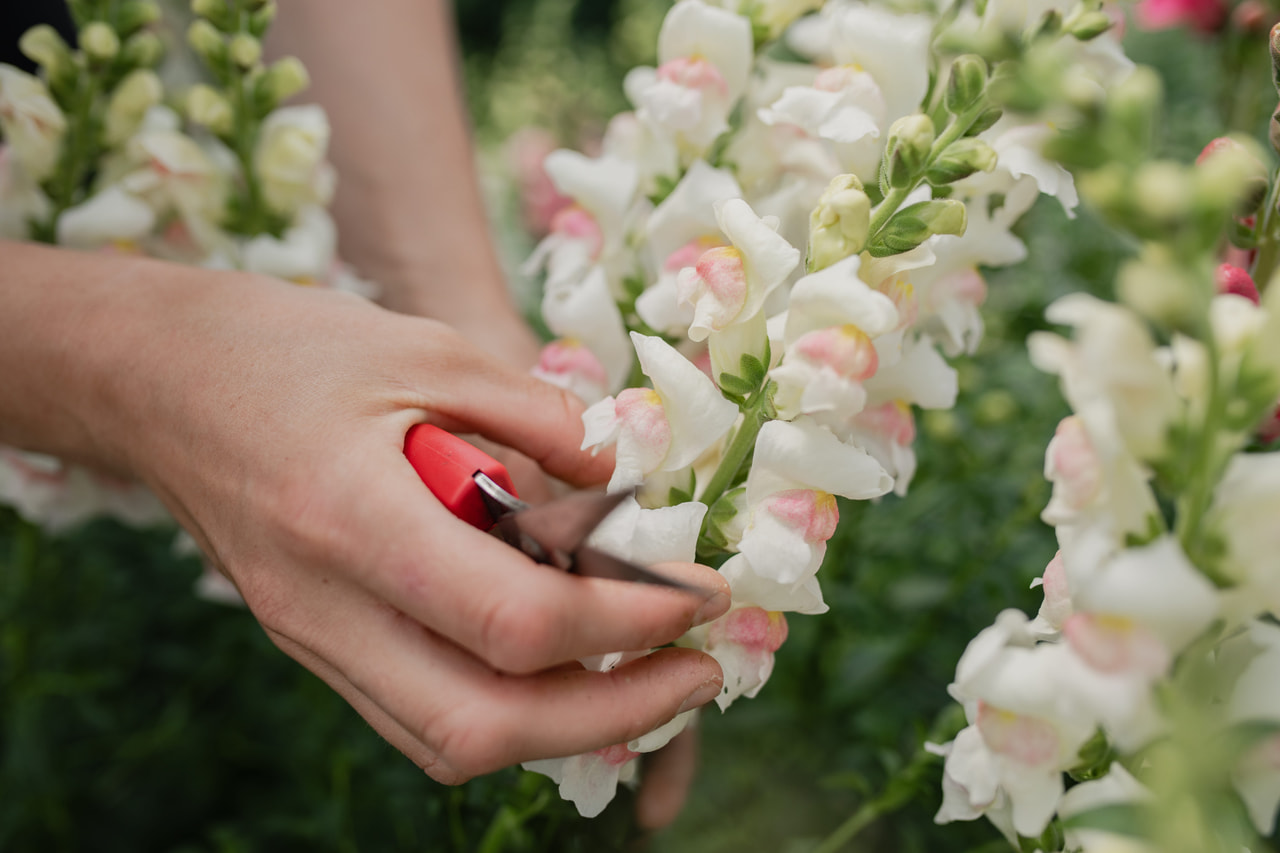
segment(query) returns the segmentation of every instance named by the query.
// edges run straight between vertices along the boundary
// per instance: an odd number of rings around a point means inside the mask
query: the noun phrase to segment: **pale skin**
[[[607,481],[612,461],[580,451],[582,403],[526,374],[535,344],[510,304],[487,237],[458,103],[446,13],[438,1],[356,4],[333,0],[291,0],[281,4],[281,46],[309,63],[316,85],[308,97],[326,105],[335,129],[332,155],[344,179],[336,210],[347,258],[386,287],[388,306],[435,319],[397,314],[343,294],[302,288],[250,274],[207,271],[142,259],[0,242],[0,442],[60,456],[148,484],[236,586],[273,641],[341,694],[379,733],[437,780],[452,784],[521,761],[583,752],[630,740],[718,694],[723,676],[714,659],[690,649],[665,649],[606,674],[584,671],[575,659],[617,650],[659,647],[729,608],[728,589],[716,571],[689,563],[657,567],[706,591],[702,594],[568,575],[534,564],[514,549],[454,518],[423,486],[401,454],[405,432],[420,421],[480,436],[529,458],[545,473],[583,487]],[[682,803],[693,765],[690,741],[684,738],[653,764],[638,804],[639,823],[654,828],[672,820]]]

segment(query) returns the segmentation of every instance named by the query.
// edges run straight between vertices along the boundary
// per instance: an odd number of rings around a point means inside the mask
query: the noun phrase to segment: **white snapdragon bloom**
[[[281,107],[268,115],[262,125],[254,156],[254,164],[261,179],[264,198],[271,209],[290,217],[303,205],[326,206],[331,201],[336,183],[336,172],[326,160],[331,128],[323,108],[315,105]]]
[[[899,399],[865,408],[840,430],[841,437],[863,448],[879,462],[894,481],[894,494],[905,496],[917,467],[917,461],[913,447],[916,435],[915,422],[911,406]]]
[[[14,507],[21,516],[33,523],[53,532],[65,530],[90,519],[102,516],[112,517],[132,526],[146,526],[166,521],[171,517],[157,498],[144,486],[99,475],[79,466],[69,465],[53,457],[0,446],[0,502]]]
[[[1079,199],[1072,174],[1057,163],[1046,158],[1042,153],[1043,146],[1056,131],[1047,123],[1020,124],[1014,119],[1006,117],[978,137],[988,143],[997,154],[997,167],[989,172],[977,172],[953,185],[960,195],[985,200],[994,195],[1008,195],[1019,189],[1014,195],[1015,204],[1009,212],[1011,221],[1021,216],[1040,193],[1057,199],[1069,217],[1074,218]],[[1027,192],[1023,187],[1034,187],[1037,192]]]
[[[52,209],[51,202],[33,178],[15,162],[12,150],[6,145],[0,143],[0,238],[24,240],[29,238],[29,222],[48,218]]]
[[[858,275],[864,259],[855,255],[799,280],[791,291],[784,334],[785,352],[780,365],[770,373],[779,386],[774,400],[781,418],[812,415],[820,422],[836,430],[864,409],[867,395],[863,384],[875,374],[880,364],[875,340],[899,327],[899,313],[890,298],[866,285]]]
[[[1058,551],[1047,565],[1042,575],[1031,584],[1033,588],[1040,587],[1044,598],[1036,618],[1031,624],[1030,629],[1037,637],[1057,640],[1068,618],[1074,613],[1069,584],[1061,551]]]
[[[572,337],[558,339],[544,346],[540,353],[538,365],[532,370],[534,376],[556,386],[572,392],[590,406],[607,396],[610,389],[610,378],[604,366],[591,350],[580,341]]]
[[[715,206],[717,223],[731,245],[710,250],[702,254],[694,266],[682,270],[676,281],[679,301],[693,306],[694,318],[689,330],[689,338],[701,342],[710,334],[751,319],[763,308],[769,295],[783,284],[799,262],[801,254],[776,232],[777,222],[758,217],[746,202],[739,199],[730,199]]]
[[[196,246],[208,252],[224,247],[225,241],[217,226],[225,211],[226,188],[224,175],[212,159],[194,140],[165,125],[166,117],[173,115],[167,109],[158,107],[150,111],[141,131],[128,142],[126,157],[133,167],[120,181],[122,189],[148,203],[161,219],[176,214]]]
[[[845,170],[853,172],[865,181],[874,181],[888,128],[898,118],[916,112],[928,88],[929,50],[933,24],[926,16],[906,15],[859,3],[827,6],[831,13],[822,19],[830,28],[829,42],[825,45],[835,66],[820,73],[812,86],[789,87],[776,102],[760,112],[760,118],[768,124],[791,124],[813,137],[830,141]]]
[[[1099,420],[1108,419],[1131,453],[1141,460],[1157,459],[1165,452],[1168,431],[1180,414],[1180,405],[1169,372],[1158,357],[1152,336],[1137,315],[1128,309],[1079,292],[1062,298],[1050,305],[1046,315],[1051,322],[1073,326],[1077,334],[1072,342],[1050,333],[1034,333],[1027,341],[1033,363],[1041,370],[1059,375],[1066,398],[1076,412],[1095,407]]]
[[[1275,523],[1280,507],[1280,453],[1237,454],[1231,461],[1215,492],[1213,503],[1206,520],[1226,545],[1220,568],[1238,585],[1224,593],[1228,600],[1227,608],[1234,620],[1246,619],[1263,612],[1280,613],[1280,577],[1276,573],[1277,556],[1280,552],[1280,530]]]
[[[650,565],[662,562],[693,562],[702,522],[707,510],[706,505],[696,501],[649,509],[642,508],[633,496],[624,500],[592,533],[586,544],[619,557],[643,565]]]
[[[633,363],[632,348],[621,313],[615,300],[604,269],[594,265],[574,287],[548,288],[543,298],[542,311],[544,320],[555,335],[579,341],[591,351],[605,371],[604,393],[611,392],[624,384]]]
[[[680,182],[666,199],[653,210],[644,226],[650,266],[657,271],[657,279],[636,300],[636,313],[654,329],[683,337],[694,320],[694,312],[691,306],[680,304],[677,280],[682,269],[696,266],[702,255],[711,249],[723,247],[724,241],[716,212],[718,203],[743,197],[741,189],[729,170],[714,168],[698,159],[690,167]]]
[[[958,391],[958,378],[955,370],[946,362],[928,335],[920,335],[903,342],[901,358],[888,365],[882,355],[880,370],[865,382],[868,408],[894,401],[918,406],[925,409],[949,409],[954,407]]]
[[[140,240],[151,233],[156,223],[155,213],[149,205],[116,184],[99,192],[84,202],[67,209],[59,216],[57,226],[57,241],[59,245],[82,249],[96,249],[113,244],[133,246]]]
[[[617,442],[617,463],[609,485],[609,491],[619,491],[638,485],[649,474],[656,471],[675,471],[690,465],[732,427],[738,416],[737,406],[723,398],[707,376],[660,338],[641,335],[633,332],[631,336],[643,371],[653,382],[653,389],[629,388],[590,407],[583,415],[585,430],[583,450]]]
[[[892,488],[892,479],[868,452],[845,443],[813,421],[802,417],[793,422],[772,421],[761,427],[745,489],[746,518],[736,549],[740,553],[721,568],[733,589],[735,599],[775,610],[808,610],[823,607],[815,576],[826,552],[826,541],[833,535],[839,518],[835,495],[861,500],[882,496]]]
[[[525,265],[525,271],[531,273],[545,268],[547,272],[546,291],[551,293],[575,286],[582,280],[593,265],[602,265],[610,275],[616,274],[617,257],[623,248],[628,219],[638,190],[638,172],[634,163],[612,155],[593,158],[568,150],[557,150],[548,155],[543,166],[556,190],[575,202],[553,216],[550,232],[537,247]]]
[[[751,24],[747,18],[694,0],[680,0],[667,15],[659,35],[658,68],[636,68],[628,74],[624,85],[641,121],[652,125],[673,140],[686,162],[702,157],[720,135],[728,129],[728,116],[746,88],[753,55]]]
[[[639,753],[628,748],[627,744],[619,744],[588,753],[566,758],[547,759],[524,762],[521,766],[526,770],[548,776],[557,784],[561,798],[573,802],[582,816],[589,818],[599,815],[614,797],[619,783],[631,783],[637,776]]]
[[[1247,635],[1234,642],[1250,645],[1247,653],[1255,654],[1239,677],[1229,701],[1227,715],[1230,723],[1280,723],[1280,628],[1267,622],[1257,621],[1250,624]],[[1247,807],[1251,819],[1261,836],[1269,836],[1274,832],[1277,809],[1280,805],[1280,735],[1272,734],[1246,752],[1232,774],[1232,782]]]
[[[66,129],[66,118],[40,79],[10,65],[0,64],[0,128],[15,165],[23,171],[31,181],[38,182],[49,176],[57,163]]]
[[[935,820],[970,819],[997,805],[1001,791],[1010,805],[1013,828],[1021,835],[1034,837],[1041,833],[1056,809],[1064,790],[1062,773],[1077,762],[1079,749],[1095,732],[1096,721],[1075,699],[1074,685],[1060,677],[1069,663],[1070,650],[1060,645],[1031,645],[1033,639],[1024,614],[1008,610],[972,641],[957,665],[956,680],[948,689],[963,704],[971,726],[958,735],[947,758],[944,772],[951,780],[951,794]]]
[[[774,654],[787,637],[788,627],[784,614],[756,606],[736,604],[730,611],[718,619],[690,631],[680,642],[709,654],[721,665],[724,675],[724,686],[716,701],[723,712],[740,696],[755,697],[771,675],[774,664]]]
[[[327,281],[336,258],[337,238],[336,226],[325,208],[308,204],[298,210],[294,224],[289,227],[280,239],[264,233],[251,238],[241,248],[241,267],[248,271],[269,275],[299,284],[312,285]]]
[[[1113,743],[1126,752],[1140,747],[1162,728],[1150,687],[1166,676],[1177,655],[1206,630],[1218,613],[1216,588],[1190,563],[1175,538],[1166,534],[1147,545],[1122,551],[1088,577],[1068,575],[1074,611],[1063,623],[1062,633],[1067,645],[1087,670],[1070,672],[1078,697],[1101,723]]]

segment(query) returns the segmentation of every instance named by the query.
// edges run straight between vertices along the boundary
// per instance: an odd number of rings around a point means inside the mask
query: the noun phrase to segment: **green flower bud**
[[[1067,24],[1066,31],[1080,41],[1088,41],[1111,29],[1113,23],[1108,15],[1103,11],[1095,10],[1073,17]]]
[[[1129,199],[1129,175],[1126,167],[1119,163],[1108,163],[1100,168],[1083,172],[1079,175],[1078,182],[1080,194],[1098,208],[1105,211],[1122,209]]]
[[[1273,82],[1278,92],[1280,92],[1280,23],[1276,23],[1271,30],[1269,37],[1270,53],[1272,65],[1273,78]]]
[[[23,54],[42,67],[50,79],[61,76],[72,69],[72,57],[70,48],[54,28],[45,23],[28,29],[19,40],[19,48]]]
[[[1268,138],[1274,150],[1280,153],[1280,107],[1277,107],[1270,120]]]
[[[231,38],[229,45],[229,54],[232,61],[242,69],[249,69],[258,63],[262,54],[261,42],[256,38],[246,33],[239,33]]]
[[[965,135],[968,136],[975,136],[989,129],[996,124],[1003,115],[1003,111],[995,106],[980,113],[968,130]]]
[[[164,55],[164,45],[158,34],[145,30],[136,33],[125,41],[122,51],[122,59],[128,66],[136,68],[151,68],[159,64]]]
[[[192,0],[191,7],[194,14],[209,21],[213,26],[224,32],[228,32],[236,28],[232,10],[226,0]]]
[[[810,233],[808,251],[807,269],[811,272],[824,269],[845,258],[858,253],[865,247],[869,231],[871,203],[856,175],[839,175],[830,182],[810,216]]]
[[[934,126],[928,116],[921,114],[903,116],[890,126],[886,154],[887,177],[890,188],[907,188],[920,176],[926,165],[934,139]]]
[[[1166,160],[1149,162],[1143,165],[1136,174],[1133,185],[1134,201],[1138,210],[1154,222],[1173,223],[1182,220],[1190,213],[1192,204],[1192,183],[1188,168],[1176,162]]]
[[[123,36],[131,35],[141,28],[148,26],[160,20],[161,14],[159,6],[152,0],[131,0],[120,5],[116,21],[117,30]]]
[[[1122,302],[1137,312],[1166,329],[1187,329],[1193,327],[1197,311],[1196,288],[1183,278],[1180,268],[1169,255],[1168,250],[1158,244],[1148,244],[1138,258],[1128,261],[1121,267],[1117,279],[1117,290]]]
[[[79,35],[79,46],[92,61],[109,62],[118,55],[120,48],[120,41],[115,31],[106,23],[94,20],[81,29]]]
[[[952,65],[946,95],[946,107],[953,113],[962,112],[977,103],[985,89],[988,72],[987,64],[982,57],[975,54],[967,54],[956,58]]]
[[[109,145],[120,145],[133,135],[141,123],[147,111],[163,99],[163,87],[158,77],[152,70],[138,69],[129,73],[113,91],[105,114],[104,127],[105,139]]]
[[[882,231],[867,247],[873,257],[883,257],[908,251],[918,246],[931,236],[943,234],[959,236],[963,234],[967,225],[967,212],[962,202],[946,199],[935,199],[914,204],[900,210],[891,218]]]
[[[256,89],[269,99],[272,106],[291,97],[307,88],[310,82],[308,73],[302,62],[295,57],[287,56],[272,64],[266,71]]]
[[[1136,158],[1145,155],[1153,130],[1157,111],[1162,101],[1162,84],[1156,72],[1151,68],[1139,65],[1122,81],[1113,88],[1108,99],[1109,111],[1117,126],[1124,130],[1127,142],[1132,146],[1132,151],[1115,153],[1121,159],[1127,159],[1126,154],[1133,154]]]
[[[1053,8],[1044,13],[1037,23],[1030,28],[1024,37],[1025,41],[1029,42],[1041,39],[1050,40],[1056,39],[1063,31],[1063,18],[1061,12]]]
[[[929,168],[926,174],[926,178],[930,184],[937,185],[947,184],[966,177],[978,171],[987,172],[994,170],[998,160],[996,152],[984,141],[972,138],[958,140],[946,148],[941,155]]]
[[[198,84],[187,93],[185,108],[188,118],[193,122],[204,126],[214,133],[221,136],[229,135],[233,131],[234,115],[228,99],[210,86]]]
[[[1261,147],[1251,137],[1241,136],[1219,137],[1208,144],[1197,159],[1194,174],[1196,200],[1202,208],[1245,216],[1252,214],[1263,201],[1269,187],[1268,169],[1265,164]]]
[[[251,13],[249,23],[249,29],[252,34],[259,39],[263,38],[276,16],[277,6],[274,0],[270,0]]]
[[[228,48],[225,40],[216,27],[206,19],[200,18],[192,22],[187,33],[187,40],[194,51],[207,62],[213,63],[225,60]]]

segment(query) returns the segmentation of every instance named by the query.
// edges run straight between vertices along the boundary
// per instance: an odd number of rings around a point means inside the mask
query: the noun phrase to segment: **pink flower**
[[[1137,22],[1141,28],[1149,30],[1163,29],[1186,25],[1204,33],[1216,32],[1225,21],[1228,7],[1220,0],[1141,0],[1136,9]]]

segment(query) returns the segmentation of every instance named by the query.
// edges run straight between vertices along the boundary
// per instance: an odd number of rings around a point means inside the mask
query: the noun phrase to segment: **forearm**
[[[394,309],[434,317],[463,328],[513,320],[515,316],[488,233],[488,225],[476,180],[471,141],[465,121],[451,18],[444,0],[382,0],[374,4],[357,4],[342,0],[284,0],[270,47],[274,53],[301,57],[313,76],[307,96],[325,106],[332,123],[331,155],[340,176],[334,208],[344,258],[385,288],[384,304]]]

